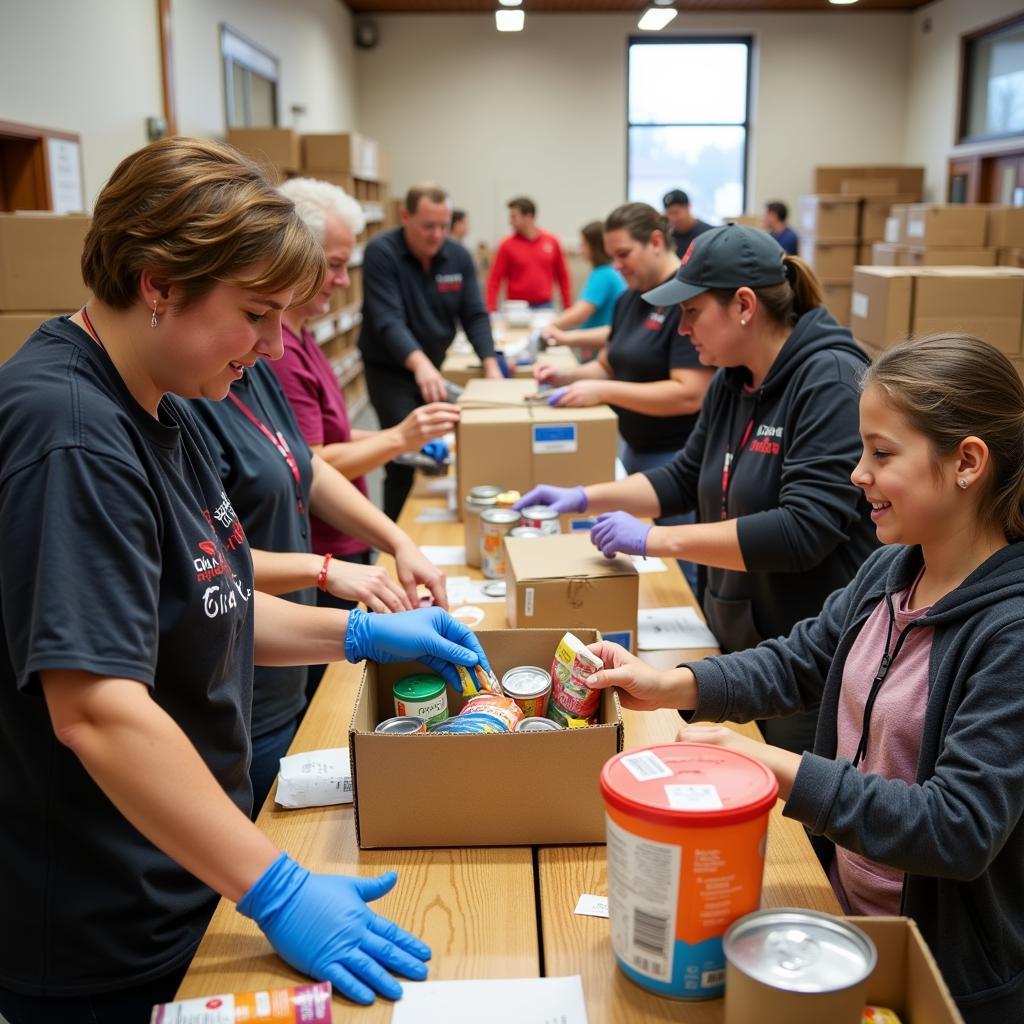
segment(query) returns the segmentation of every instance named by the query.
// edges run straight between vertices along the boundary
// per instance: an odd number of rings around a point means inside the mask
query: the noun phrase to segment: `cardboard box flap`
[[[509,537],[505,542],[510,566],[516,581],[558,579],[569,579],[577,577],[600,578],[637,575],[637,570],[630,559],[622,555],[607,560],[592,544],[587,533],[526,539]]]
[[[519,379],[495,380],[484,378],[470,380],[457,403],[471,408],[476,403],[485,403],[494,406],[524,404],[527,396],[536,393],[537,385],[533,380]]]

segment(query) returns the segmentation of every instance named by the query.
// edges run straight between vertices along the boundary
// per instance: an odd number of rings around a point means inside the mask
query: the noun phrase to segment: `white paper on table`
[[[458,518],[455,510],[444,507],[439,507],[429,506],[422,509],[416,517],[415,521],[418,523],[449,522],[456,522]]]
[[[446,582],[449,604],[453,607],[461,605],[476,605],[484,603],[504,603],[505,595],[494,596],[484,593],[483,587],[495,581],[489,580],[472,579],[468,576],[447,576]]]
[[[351,803],[353,799],[348,747],[305,752],[281,758],[275,802],[281,806],[288,808],[323,806],[344,803]]]
[[[666,607],[654,609],[641,609],[638,614],[637,647],[641,650],[667,650],[679,648],[703,648],[719,646],[717,639],[692,607]]]
[[[666,563],[661,558],[650,556],[646,557],[638,555],[631,556],[638,573],[658,573],[668,571]]]
[[[439,546],[421,545],[420,550],[425,557],[436,566],[457,565],[465,565],[466,554],[464,546],[455,546],[445,545]]]
[[[449,476],[434,478],[429,478],[423,481],[423,488],[425,494],[432,495],[447,495],[455,491],[456,481],[454,474]]]
[[[574,911],[575,915],[608,918],[609,914],[608,905],[608,897],[591,894],[581,894]]]
[[[479,1024],[484,1019],[490,1024],[586,1024],[587,1018],[580,976],[565,977],[451,981],[403,982],[403,998],[394,1005],[391,1024]]]

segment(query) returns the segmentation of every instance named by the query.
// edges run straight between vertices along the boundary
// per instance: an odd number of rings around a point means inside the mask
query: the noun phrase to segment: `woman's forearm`
[[[360,477],[374,469],[384,466],[405,449],[401,438],[393,428],[372,432],[362,432],[363,436],[350,441],[314,446],[312,450],[331,466],[350,480]]]
[[[740,571],[747,571],[738,538],[737,519],[714,523],[704,523],[676,526],[654,526],[647,537],[647,554],[670,557],[711,567]]]
[[[324,559],[323,554],[298,552],[274,552],[257,549],[252,549],[256,589],[268,594],[277,595],[287,594],[317,585]]]
[[[640,517],[657,517],[660,513],[660,505],[656,492],[645,475],[636,472],[623,480],[587,486],[584,489],[587,496],[587,512],[593,514],[614,511],[624,511]]]

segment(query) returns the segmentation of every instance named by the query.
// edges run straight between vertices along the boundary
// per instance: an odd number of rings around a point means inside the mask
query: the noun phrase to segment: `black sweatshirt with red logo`
[[[701,605],[724,651],[742,650],[788,632],[797,621],[820,612],[829,594],[848,583],[877,544],[869,506],[849,477],[861,454],[859,431],[859,380],[869,360],[846,329],[837,324],[825,308],[816,308],[800,318],[760,387],[751,390],[749,371],[741,367],[719,370],[713,379],[687,446],[669,464],[646,473],[658,496],[663,517],[696,509],[701,523],[737,518],[738,537],[747,572],[712,568],[701,569]]]

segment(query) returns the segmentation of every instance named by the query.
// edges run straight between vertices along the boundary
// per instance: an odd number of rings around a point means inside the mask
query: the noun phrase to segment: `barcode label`
[[[706,971],[701,974],[701,984],[702,988],[709,988],[724,985],[725,981],[725,970],[715,970],[713,971]]]
[[[663,959],[667,954],[667,918],[649,913],[637,907],[634,911],[633,928],[633,939],[634,945]]]
[[[621,760],[622,765],[640,782],[672,776],[674,772],[651,751],[642,751],[635,754],[624,756]]]
[[[712,785],[678,784],[666,784],[664,788],[669,806],[674,809],[695,811],[706,810],[721,810],[723,805],[716,787]]]
[[[524,608],[524,615],[531,618],[534,614],[535,594],[535,588],[531,587],[525,587]]]

